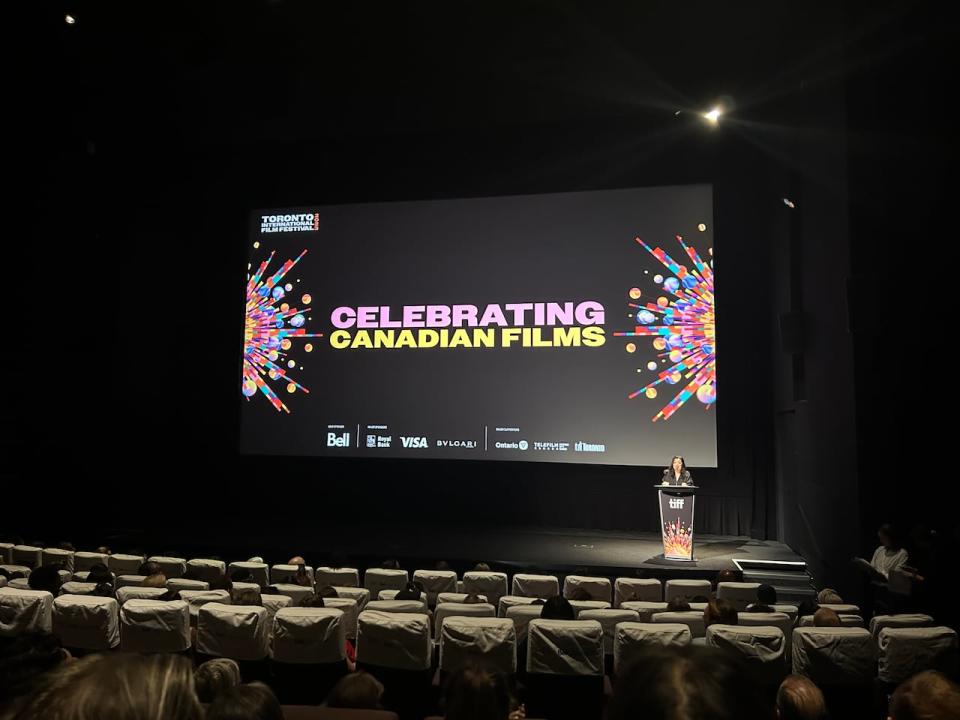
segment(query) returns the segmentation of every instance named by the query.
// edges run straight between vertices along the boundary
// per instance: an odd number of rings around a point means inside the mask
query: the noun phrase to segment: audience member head
[[[840,617],[836,611],[830,608],[820,608],[813,614],[813,622],[815,627],[841,627],[841,622]]]
[[[755,689],[737,658],[715,648],[689,645],[681,647],[650,648],[625,665],[618,674],[613,697],[608,705],[607,720],[634,720],[639,717],[649,720],[752,720],[768,717]]]
[[[588,601],[592,599],[592,597],[588,591],[581,587],[573,587],[569,593],[569,600],[582,601]]]
[[[694,603],[706,603],[710,601],[710,597],[703,595],[696,595],[690,598],[689,597],[689,602]]]
[[[554,596],[545,600],[540,618],[560,620],[575,620],[575,614],[573,607],[567,599],[561,596]]]
[[[478,664],[468,664],[452,672],[447,679],[444,691],[444,715],[446,720],[505,720],[510,713],[512,700],[508,684],[502,673]]]
[[[475,593],[467,593],[462,602],[465,604],[479,604],[483,602],[483,601],[479,595]]]
[[[491,568],[489,564],[485,562],[478,562],[473,568],[473,572],[490,572]]]
[[[10,720],[84,720],[90,718],[101,720],[128,720],[132,718],[149,718],[187,720],[202,720],[203,712],[195,694],[193,671],[189,659],[176,654],[135,655],[129,654],[95,654],[68,664],[53,673],[33,692],[24,701],[17,711],[11,714]]]
[[[266,595],[277,595],[281,594],[277,586],[275,585],[268,585],[260,589],[261,596]]]
[[[62,550],[70,552],[76,552],[74,545],[68,541],[63,540],[57,543],[56,548]]]
[[[761,584],[757,590],[757,603],[770,606],[777,604],[777,595],[776,590],[772,585],[766,584]]]
[[[384,560],[381,564],[381,569],[385,569],[400,570],[400,565],[396,559],[390,558]]]
[[[254,557],[248,558],[246,562],[251,563],[256,563],[260,564],[264,563],[264,561],[262,557],[258,556],[252,556]]]
[[[311,587],[313,584],[313,580],[311,576],[307,571],[305,567],[301,565],[297,569],[292,579],[294,584],[304,587]]]
[[[898,550],[902,547],[899,533],[893,525],[888,523],[880,526],[877,533],[880,544],[885,548],[893,550]]]
[[[843,603],[842,598],[837,591],[831,588],[824,588],[817,594],[817,603],[822,604],[838,604]]]
[[[960,687],[941,673],[934,671],[924,671],[916,674],[904,682],[894,691],[889,704],[889,720],[960,720]]]
[[[738,613],[734,606],[728,601],[721,599],[713,599],[708,602],[704,612],[704,618],[705,628],[715,624],[738,625]]]
[[[334,708],[360,709],[377,710],[382,709],[381,701],[384,691],[384,686],[372,675],[361,671],[349,674],[340,679],[331,690],[325,701],[326,706]]]
[[[449,571],[453,569],[448,562],[444,560],[438,560],[435,564],[434,569],[438,571]]]
[[[159,573],[150,574],[141,581],[140,585],[144,587],[158,588],[162,588],[166,586],[167,580],[166,576],[161,572]]]
[[[160,564],[154,561],[146,561],[141,563],[136,574],[147,576],[164,573]]]
[[[293,566],[306,565],[305,559],[301,556],[295,556],[289,559],[287,564]]]
[[[96,552],[99,554],[110,555],[112,554],[111,550],[108,546],[102,545],[96,548]]]
[[[421,590],[416,583],[411,581],[406,584],[405,588],[397,593],[394,599],[401,600],[421,600]]]
[[[776,612],[775,608],[768,605],[758,603],[754,603],[746,608],[745,612],[754,613],[769,613]]]
[[[49,633],[30,631],[4,640],[0,647],[0,688],[5,698],[12,699],[26,695],[33,691],[42,679],[44,674],[70,659],[69,653],[63,649],[57,637]]]
[[[322,598],[335,598],[339,597],[337,590],[333,586],[327,585],[322,587],[321,587],[316,590],[316,595]]]
[[[105,564],[101,563],[97,563],[91,566],[86,579],[86,582],[95,583],[97,584],[106,583],[112,584],[114,579],[112,574]]]
[[[39,567],[31,571],[28,580],[29,589],[51,592],[56,597],[61,587],[60,566],[56,564],[47,564]]]
[[[724,582],[738,582],[741,578],[735,569],[725,568],[718,572],[717,583]]]
[[[691,607],[690,604],[684,596],[674,596],[667,604],[666,610],[669,612],[677,612],[690,611]]]
[[[260,590],[251,588],[243,588],[237,589],[235,588],[231,593],[232,604],[236,605],[253,606],[262,606],[262,600]]]
[[[198,666],[195,672],[195,683],[197,696],[201,703],[210,703],[221,694],[240,685],[241,681],[240,669],[235,660],[224,658],[216,658],[207,661]]]
[[[224,692],[217,696],[209,706],[206,713],[206,720],[283,720],[283,713],[280,703],[270,688],[262,683],[256,682],[235,687]]]
[[[316,594],[311,594],[302,598],[299,603],[301,607],[316,608],[321,608],[325,607],[324,598]]]
[[[826,703],[822,692],[808,677],[793,674],[786,677],[779,687],[776,697],[776,711],[778,720],[825,720],[827,713]]]

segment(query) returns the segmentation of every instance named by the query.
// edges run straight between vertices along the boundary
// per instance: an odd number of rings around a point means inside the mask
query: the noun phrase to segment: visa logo
[[[415,437],[401,436],[401,441],[404,448],[427,448],[427,441],[425,437]]]

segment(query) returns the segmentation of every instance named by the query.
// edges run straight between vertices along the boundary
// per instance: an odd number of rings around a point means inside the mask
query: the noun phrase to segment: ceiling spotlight
[[[67,14],[66,14],[64,18],[65,22],[69,25],[73,25],[76,23],[76,19],[73,15]]]
[[[782,198],[783,203],[789,208],[793,209],[796,207],[794,202],[788,198]]]
[[[722,110],[718,107],[714,107],[714,108],[707,112],[703,113],[702,117],[706,120],[712,125],[717,125],[722,114]]]

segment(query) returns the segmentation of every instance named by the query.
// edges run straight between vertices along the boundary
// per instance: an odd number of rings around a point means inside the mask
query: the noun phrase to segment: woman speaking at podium
[[[687,469],[683,457],[679,456],[674,456],[669,467],[664,470],[661,485],[692,485],[692,478],[690,473]]]

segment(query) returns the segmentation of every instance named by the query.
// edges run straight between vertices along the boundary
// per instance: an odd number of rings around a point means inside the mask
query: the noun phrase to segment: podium
[[[684,561],[693,561],[694,531],[694,508],[697,485],[661,485],[654,486],[658,491],[660,507],[661,528],[664,554],[665,559]]]

